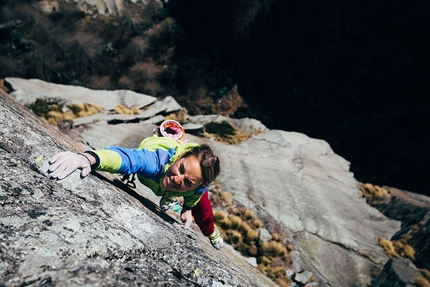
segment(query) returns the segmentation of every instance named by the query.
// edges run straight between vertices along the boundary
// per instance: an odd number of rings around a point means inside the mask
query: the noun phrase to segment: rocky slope
[[[139,184],[136,191],[120,190],[114,186],[122,186],[117,177],[105,174],[80,180],[78,174],[58,183],[45,179],[48,157],[61,150],[81,150],[112,145],[135,147],[168,114],[182,109],[173,99],[160,101],[150,96],[123,91],[97,91],[69,86],[51,84],[38,80],[7,78],[14,98],[28,105],[37,98],[71,103],[84,100],[94,105],[104,104],[106,108],[103,112],[74,120],[68,136],[61,135],[7,98],[2,95],[1,126],[3,171],[1,226],[4,230],[2,240],[3,251],[2,280],[8,286],[15,286],[25,283],[38,285],[44,282],[99,282],[122,284],[164,284],[174,286],[193,284],[200,286],[270,286],[257,270],[246,263],[229,259],[232,254],[225,249],[220,254],[214,251],[198,231],[184,231],[157,211],[153,202],[159,201],[147,189]],[[411,235],[410,243],[416,251],[414,261],[418,268],[428,268],[427,245],[430,203],[427,197],[392,189],[379,207],[383,214],[368,204],[359,189],[361,185],[349,170],[349,162],[334,153],[327,142],[298,133],[267,129],[263,124],[251,119],[233,119],[217,116],[186,116],[189,131],[210,122],[230,121],[244,133],[255,134],[239,145],[227,145],[210,139],[222,161],[222,172],[219,178],[220,192],[232,192],[237,204],[253,210],[271,233],[281,234],[285,242],[293,247],[290,253],[292,278],[309,271],[316,281],[307,286],[362,286],[376,282],[374,286],[396,286],[387,284],[409,284],[420,275],[410,259],[399,258],[393,263],[378,242],[380,238],[397,240],[406,234]],[[112,109],[122,102],[142,111],[136,115],[115,114]],[[158,270],[156,276],[140,277],[153,268]],[[188,134],[186,139],[199,142],[207,140]],[[407,263],[408,269],[398,268],[400,259]],[[406,278],[402,272],[415,275]]]
[[[62,150],[75,150],[79,147],[66,136],[55,131],[1,91],[0,102],[0,159],[1,165],[0,202],[2,206],[0,210],[1,247],[0,256],[0,285],[5,286],[215,286],[275,286],[249,265],[234,259],[228,251],[217,252],[198,233],[183,230],[176,221],[160,212],[148,199],[121,189],[112,184],[92,175],[82,181],[77,173],[60,182],[51,181],[46,176],[47,158]]]

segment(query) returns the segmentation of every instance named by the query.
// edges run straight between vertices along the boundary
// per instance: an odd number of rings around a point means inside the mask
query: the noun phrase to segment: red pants
[[[212,234],[214,231],[214,219],[211,202],[210,202],[208,194],[208,191],[206,191],[201,198],[197,205],[192,208],[192,215],[194,216],[194,220],[195,222],[199,227],[204,236],[208,236]]]

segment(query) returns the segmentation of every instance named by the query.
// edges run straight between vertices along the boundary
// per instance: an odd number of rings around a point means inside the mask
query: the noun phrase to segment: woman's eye
[[[191,182],[187,179],[185,179],[184,182],[186,186],[190,187],[191,186]]]
[[[184,174],[185,171],[184,166],[183,164],[180,164],[179,168],[179,172],[182,174]]]

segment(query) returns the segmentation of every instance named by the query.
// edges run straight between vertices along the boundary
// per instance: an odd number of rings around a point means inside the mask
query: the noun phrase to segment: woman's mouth
[[[178,184],[177,186],[169,176],[169,185],[172,187],[176,189],[177,187],[178,189]]]

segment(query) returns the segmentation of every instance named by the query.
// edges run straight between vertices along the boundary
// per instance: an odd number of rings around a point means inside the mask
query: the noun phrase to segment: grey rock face
[[[43,285],[68,286],[275,286],[270,281],[256,273],[254,269],[240,261],[235,261],[228,252],[216,252],[199,233],[183,230],[173,219],[158,211],[150,201],[136,194],[128,193],[93,175],[81,180],[78,171],[62,181],[52,181],[47,178],[48,159],[57,152],[64,150],[80,150],[66,135],[60,134],[39,120],[2,91],[0,97],[0,175],[2,179],[0,183],[0,213],[1,245],[0,284],[4,286],[38,286]]]
[[[251,119],[232,119],[213,115],[188,117],[190,125],[202,126],[210,122],[228,121],[247,133],[259,133],[240,145],[228,145],[187,134],[185,140],[200,142],[209,142],[221,158],[222,171],[218,179],[222,190],[232,192],[236,202],[254,211],[267,224],[266,229],[276,226],[293,248],[294,270],[295,274],[313,274],[316,280],[312,286],[364,286],[372,282],[372,273],[381,272],[381,280],[389,280],[386,274],[391,267],[383,268],[389,259],[378,244],[379,237],[391,239],[420,221],[427,221],[422,230],[428,230],[428,198],[410,194],[394,196],[390,203],[380,207],[380,211],[370,206],[360,196],[359,183],[349,169],[350,163],[334,153],[326,141],[310,138],[303,134],[268,129],[258,121]],[[133,258],[133,264],[150,250],[157,255],[159,243],[167,250],[165,262],[169,261],[172,243],[188,255],[181,246],[188,246],[188,237],[193,240],[190,248],[201,257],[223,261],[206,248],[208,244],[200,234],[174,229],[142,206],[155,208],[152,202],[158,202],[158,198],[144,186],[137,184],[137,190],[126,195],[123,191],[93,177],[80,181],[77,174],[75,178],[56,183],[46,181],[55,188],[62,188],[76,200],[85,199],[75,209],[79,211],[91,210],[90,214],[100,214],[94,210],[94,205],[103,211],[100,216],[115,219],[107,229],[121,228],[133,236],[127,239],[126,251],[144,250]],[[2,148],[24,158],[40,159],[44,155],[44,160],[27,161],[43,183],[46,179],[41,176],[47,168],[45,158],[60,150],[74,150],[97,149],[112,145],[132,148],[137,146],[142,139],[152,134],[152,130],[164,117],[155,115],[135,123],[109,124],[105,114],[95,115],[93,119],[70,131],[71,140],[65,145],[66,136],[58,134],[42,124],[32,125],[35,130],[32,135],[16,121],[22,111],[11,116],[6,109],[2,112],[7,118],[1,123],[8,135],[2,134]],[[102,247],[80,247],[80,253],[108,257],[113,252],[118,252],[113,243],[107,243]],[[166,103],[157,101],[149,106],[159,111],[178,111],[182,109],[172,98]],[[179,287],[183,279],[192,277],[191,271],[174,268],[169,264],[168,274],[182,274],[177,278]],[[231,277],[238,276],[247,283],[247,276],[256,270],[248,272],[250,265],[232,260],[236,264],[245,264],[239,268],[245,278],[240,277],[230,265]],[[21,87],[31,87],[23,80],[13,82],[14,96],[22,94]],[[47,85],[45,94],[55,94],[56,85]],[[102,174],[112,183],[118,183],[117,176]],[[428,250],[425,236],[417,244]],[[140,263],[129,268],[136,270],[149,267]],[[11,265],[2,264],[0,272],[7,273]],[[417,253],[417,257],[426,267],[429,261]],[[113,96],[108,100],[112,106],[119,99]],[[204,285],[210,283],[196,279],[193,283]],[[73,221],[85,222],[76,214]],[[91,91],[85,90],[87,98],[92,98]],[[223,256],[233,256],[227,252],[223,252]],[[87,257],[78,264],[86,264]],[[401,272],[402,268],[396,268],[394,272]],[[90,230],[85,233],[92,238]],[[77,98],[81,96],[77,88]],[[401,215],[409,214],[406,219]],[[27,155],[32,150],[32,157]]]

